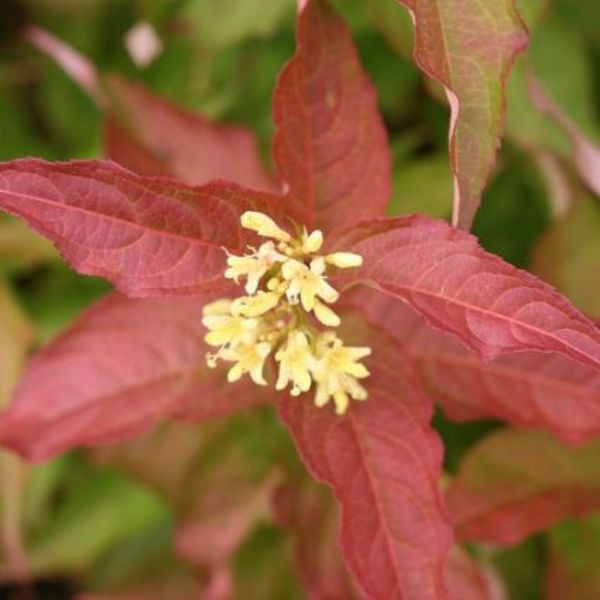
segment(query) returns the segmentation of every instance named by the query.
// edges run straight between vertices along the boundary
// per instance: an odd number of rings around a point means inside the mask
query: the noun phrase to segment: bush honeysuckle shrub
[[[250,253],[243,256],[228,255],[225,277],[237,281],[241,276],[247,279],[245,289],[248,295],[233,299],[219,299],[204,307],[202,322],[209,331],[204,340],[209,344],[220,348],[217,352],[207,354],[207,365],[213,369],[219,359],[235,363],[228,373],[228,381],[234,382],[247,372],[256,385],[266,385],[263,372],[266,359],[272,353],[278,365],[279,373],[275,387],[282,391],[290,384],[293,397],[308,391],[314,380],[316,384],[315,403],[319,408],[333,399],[338,414],[345,414],[350,399],[365,400],[368,394],[357,380],[368,376],[368,370],[358,361],[370,354],[370,347],[346,347],[333,331],[320,331],[310,324],[308,317],[311,311],[320,325],[336,328],[341,322],[339,316],[327,305],[337,301],[340,295],[326,280],[327,267],[347,268],[358,267],[363,263],[360,255],[346,252],[336,252],[323,256],[316,254],[322,247],[324,234],[318,229],[308,234],[305,228],[295,239],[266,215],[249,211],[241,215],[241,226],[254,231],[260,236],[273,239],[261,244],[257,250],[249,246]],[[264,289],[258,289],[264,278]]]
[[[390,197],[390,151],[374,94],[345,25],[324,0],[310,0],[298,16],[297,51],[279,76],[273,100],[275,176],[261,165],[245,133],[219,130],[126,82],[110,83],[112,102],[132,103],[154,133],[150,142],[119,125],[116,108],[107,103],[108,159],[55,163],[29,158],[0,164],[0,206],[52,241],[75,271],[108,279],[118,291],[99,301],[31,359],[8,409],[0,415],[0,444],[36,462],[77,447],[107,445],[141,436],[165,418],[204,422],[259,405],[275,405],[312,477],[332,488],[337,503],[322,513],[341,511],[339,540],[346,567],[342,588],[361,598],[465,599],[466,572],[475,598],[494,598],[482,568],[453,542],[498,540],[498,532],[487,527],[499,514],[510,523],[511,542],[563,517],[593,509],[586,486],[592,484],[578,470],[588,454],[571,452],[563,442],[589,442],[599,434],[600,329],[552,287],[481,248],[474,235],[423,215],[384,216]],[[544,467],[548,483],[560,492],[549,513],[531,516],[525,528],[519,507],[547,501],[544,488],[530,488],[528,503],[489,502],[486,516],[471,510],[479,496],[468,465],[452,485],[447,507],[441,490],[442,444],[431,424],[434,401],[453,419],[498,418],[521,428],[545,430],[555,436],[515,439],[534,457],[536,443],[572,458],[561,474]],[[457,200],[454,220],[464,227],[472,218],[489,158],[478,160],[464,111],[453,134],[460,160],[453,162],[463,193]],[[299,536],[308,529],[294,507],[318,493],[301,482],[276,506]],[[523,31],[515,25],[503,39],[503,60],[492,60],[494,99],[501,92],[508,60],[522,45]],[[218,178],[236,171],[226,152],[219,158],[212,148],[233,138],[245,149],[235,183]],[[435,75],[446,50],[426,47],[417,37],[418,56],[439,53],[426,66]],[[413,3],[418,32],[432,24],[426,1]],[[497,107],[492,130],[485,148],[495,147],[501,112]],[[158,164],[156,143],[170,149],[168,165]],[[192,132],[204,141],[203,152],[185,142]],[[469,83],[461,80],[453,111],[460,105]],[[155,131],[160,116],[172,126]],[[454,52],[451,71],[462,72]],[[179,178],[164,176],[168,166]]]

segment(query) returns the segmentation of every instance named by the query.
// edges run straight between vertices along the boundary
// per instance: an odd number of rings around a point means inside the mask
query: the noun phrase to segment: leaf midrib
[[[56,208],[62,207],[65,210],[82,213],[95,218],[102,219],[141,230],[143,234],[154,233],[152,234],[173,238],[180,241],[191,242],[200,245],[222,249],[223,245],[195,237],[189,237],[173,232],[159,229],[147,228],[139,223],[104,213],[94,212],[85,208],[71,204],[54,202],[46,199],[21,192],[17,192],[5,190],[0,190],[0,192],[42,204],[49,205]],[[122,248],[109,249],[94,248],[95,251],[117,251]],[[72,243],[67,238],[63,238],[69,243]]]

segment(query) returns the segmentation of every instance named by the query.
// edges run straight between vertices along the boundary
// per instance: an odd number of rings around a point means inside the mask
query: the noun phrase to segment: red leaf
[[[424,384],[432,400],[440,403],[449,418],[459,421],[465,421],[484,418],[500,418],[519,426],[531,428],[546,428],[567,442],[581,442],[600,435],[600,371],[554,353],[525,352],[497,359],[487,363],[451,336],[435,330],[425,324],[423,320],[404,304],[370,290],[361,290],[352,300],[353,304],[365,311],[370,319],[404,344],[418,367]]]
[[[463,228],[470,228],[480,202],[481,194],[494,161],[504,124],[506,79],[516,55],[526,47],[527,33],[514,5],[514,0],[446,0],[442,2],[435,0],[397,0],[410,10],[416,27],[415,58],[421,69],[443,85],[446,89],[452,111],[450,131],[450,156],[455,179],[454,223]]]
[[[34,357],[24,375],[8,410],[0,415],[0,444],[13,449],[31,460],[43,460],[76,446],[94,446],[132,438],[151,428],[161,419],[170,415],[205,419],[223,416],[260,402],[261,388],[227,384],[223,373],[206,368],[199,316],[203,302],[201,298],[170,300],[130,300],[115,294],[100,301],[78,319],[72,327]]]
[[[279,487],[274,497],[274,510],[281,524],[292,530],[293,538],[295,561],[308,598],[312,600],[349,600],[362,598],[344,565],[338,542],[339,532],[339,511],[328,489],[318,484],[308,477],[297,476]]]
[[[253,188],[270,191],[278,191],[274,179],[262,166],[253,135],[241,127],[215,125],[198,113],[184,110],[166,100],[152,94],[145,88],[116,77],[107,81],[112,110],[108,114],[105,131],[107,157],[140,174],[165,174],[172,175],[189,184],[202,184],[213,179],[224,179]]]
[[[505,600],[507,596],[502,582],[495,573],[469,556],[460,546],[455,546],[446,565],[446,579],[450,600]]]
[[[460,539],[485,541],[502,544],[512,544],[569,516],[581,516],[600,508],[600,476],[597,466],[600,459],[600,440],[575,448],[564,445],[543,432],[530,432],[506,429],[492,434],[469,451],[447,492],[448,507]]]
[[[261,481],[252,481],[244,465],[238,460],[238,465],[221,464],[199,480],[200,495],[197,499],[195,510],[178,525],[175,542],[177,553],[187,561],[198,568],[210,567],[216,572],[225,567],[234,553],[248,536],[259,520],[268,513],[270,499],[279,478],[278,474],[273,471]]]
[[[313,475],[331,486],[342,508],[341,544],[348,566],[369,598],[387,600],[403,597],[444,598],[443,563],[451,545],[451,537],[439,496],[438,483],[441,466],[441,447],[438,438],[430,428],[431,406],[420,390],[401,348],[380,331],[368,328],[360,320],[347,318],[348,327],[343,339],[372,345],[374,359],[366,362],[372,373],[368,381],[369,399],[362,404],[355,403],[344,417],[336,416],[331,408],[317,409],[310,398],[287,398],[282,403],[281,414],[294,437],[300,453]]]
[[[432,325],[456,335],[466,344],[478,351],[487,359],[510,353],[531,350],[559,352],[600,369],[600,329],[549,286],[530,274],[512,266],[496,256],[484,251],[470,234],[454,229],[444,222],[418,216],[368,221],[339,233],[332,246],[363,254],[365,265],[353,274],[343,275],[346,281],[365,281],[391,295],[406,301]]]
[[[26,159],[0,165],[0,208],[23,219],[33,228],[54,242],[70,264],[82,274],[103,276],[129,296],[156,296],[202,292],[229,287],[223,278],[225,259],[223,247],[240,251],[251,238],[240,228],[239,217],[243,211],[253,209],[277,215],[280,202],[276,197],[219,182],[200,187],[190,187],[167,178],[140,177],[108,161],[77,161],[66,163],[48,163],[40,160]]]
[[[383,214],[390,196],[390,173],[391,163],[385,131],[378,112],[375,92],[362,68],[350,34],[343,22],[323,0],[312,0],[300,15],[297,36],[298,51],[280,75],[274,98],[274,118],[277,128],[272,152],[281,178],[289,187],[290,211],[298,222],[310,227],[331,228],[352,223],[359,219]]]

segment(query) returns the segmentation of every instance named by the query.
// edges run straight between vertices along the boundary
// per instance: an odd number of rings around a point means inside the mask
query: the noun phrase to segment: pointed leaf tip
[[[554,289],[526,271],[520,270],[480,247],[474,236],[451,227],[445,222],[417,215],[368,221],[338,233],[331,243],[332,249],[338,248],[358,253],[364,257],[364,266],[353,272],[343,273],[337,276],[339,283],[366,282],[386,293],[406,302],[433,326],[455,335],[464,343],[477,351],[487,360],[506,354],[530,350],[561,353],[581,363],[600,369],[600,329]]]
[[[527,47],[528,33],[517,11],[514,0],[396,0],[411,12],[416,30],[414,57],[422,70],[445,87],[451,108],[450,132],[450,159],[455,181],[455,193],[453,223],[464,230],[470,228],[480,203],[482,191],[495,160],[504,126],[505,114],[505,84],[516,55]]]
[[[129,296],[161,296],[199,293],[231,287],[223,277],[225,262],[224,247],[234,251],[241,249],[251,239],[238,222],[244,210],[255,210],[278,215],[282,206],[279,198],[223,182],[214,182],[201,187],[192,187],[168,178],[138,176],[112,162],[91,160],[54,163],[33,159],[23,159],[0,165],[0,208],[20,218],[57,246],[67,261],[80,273],[104,277]]]
[[[358,219],[383,215],[390,197],[391,161],[386,132],[378,111],[376,93],[361,65],[352,37],[343,21],[324,0],[311,0],[300,13],[297,34],[297,51],[280,75],[275,92],[273,106],[276,131],[273,143],[273,155],[281,179],[289,186],[288,203],[295,219],[310,228],[317,227],[327,230],[354,222]]]

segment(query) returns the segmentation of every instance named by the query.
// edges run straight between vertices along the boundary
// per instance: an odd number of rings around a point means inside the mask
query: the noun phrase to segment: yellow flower
[[[303,308],[308,312],[314,309],[316,297],[321,297],[325,302],[332,303],[338,300],[339,294],[324,278],[325,268],[325,264],[323,258],[317,258],[312,260],[309,267],[303,263],[295,259],[286,260],[281,269],[282,276],[288,283],[286,295],[290,304],[298,304],[299,298]]]
[[[241,219],[241,224],[244,228],[255,231],[258,235],[275,239],[282,242],[288,242],[292,239],[289,233],[280,228],[272,219],[263,213],[252,211],[247,211],[242,214]]]
[[[315,404],[320,407],[328,403],[331,397],[334,401],[337,414],[344,414],[347,409],[350,398],[357,400],[366,400],[368,393],[356,380],[368,377],[369,373],[365,366],[357,361],[371,354],[371,349],[367,347],[350,347],[344,346],[342,341],[333,334],[324,334],[318,346],[318,357],[312,373],[317,384],[317,389],[315,399]]]
[[[281,390],[285,389],[291,380],[292,386],[291,394],[296,396],[303,392],[307,392],[311,385],[312,380],[309,368],[314,361],[306,335],[299,331],[293,331],[288,337],[284,347],[279,350],[275,356],[275,360],[279,362],[279,375],[276,384],[276,389]]]
[[[323,325],[331,327],[335,327],[339,326],[341,321],[339,317],[332,309],[325,305],[317,299],[314,305],[314,313],[316,317]]]
[[[248,294],[254,294],[258,287],[260,280],[271,267],[277,262],[286,260],[287,257],[277,252],[272,241],[269,241],[262,244],[257,251],[252,254],[241,256],[229,254],[227,260],[228,269],[226,269],[224,276],[229,279],[233,279],[237,284],[240,277],[247,277],[245,289]]]
[[[249,373],[252,381],[258,385],[266,385],[263,373],[265,361],[272,349],[271,345],[265,342],[261,342],[257,344],[247,345],[241,345],[234,348],[230,348],[224,349],[221,353],[221,358],[224,360],[237,363],[228,370],[227,378],[230,383],[237,381],[245,374]]]
[[[295,396],[307,391],[316,383],[315,404],[322,407],[332,399],[337,413],[342,414],[347,410],[350,400],[365,400],[368,393],[358,381],[370,375],[368,371],[359,361],[371,353],[367,347],[346,347],[332,331],[320,331],[306,317],[306,313],[313,312],[317,321],[326,327],[338,327],[342,321],[329,305],[337,301],[340,294],[327,282],[327,268],[331,266],[342,269],[362,266],[362,256],[348,252],[337,252],[324,256],[315,254],[323,247],[323,234],[319,229],[309,233],[305,228],[294,238],[266,215],[249,210],[240,217],[242,226],[270,239],[243,257],[228,254],[225,277],[237,281],[244,276],[246,295],[235,299],[213,302],[204,308],[202,322],[209,330],[205,338],[208,344],[221,347],[215,354],[207,354],[208,367],[215,367],[218,359],[235,363],[228,371],[228,380],[233,383],[248,373],[253,381],[261,386],[266,384],[263,374],[266,359],[272,353],[279,368],[275,388],[279,391],[291,386],[290,393]]]
[[[229,315],[232,303],[232,299],[218,299],[204,306],[202,310],[204,316],[214,315],[218,316],[225,315]]]
[[[252,343],[255,337],[258,324],[258,320],[245,318],[239,315],[235,316],[231,314],[231,309],[233,304],[231,300],[224,299],[212,303],[204,307],[203,312],[202,324],[209,330],[204,339],[210,346],[220,346],[229,345],[234,346],[241,343]]]
[[[267,292],[261,291],[255,296],[242,296],[233,301],[231,308],[232,314],[237,315],[241,315],[245,317],[258,317],[272,310],[279,302],[281,295],[274,292]]]
[[[309,236],[304,229],[302,236],[302,251],[306,254],[313,254],[318,251],[321,247],[323,243],[323,235],[321,231],[317,230],[313,231]]]

